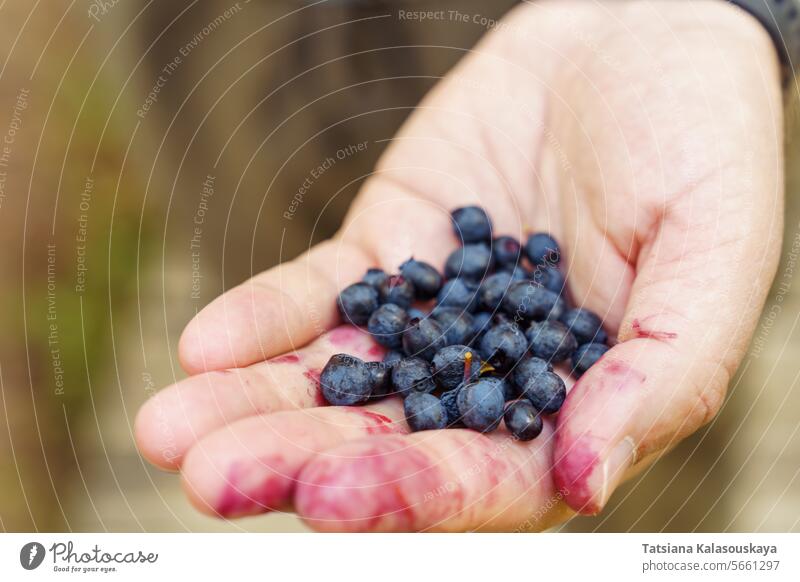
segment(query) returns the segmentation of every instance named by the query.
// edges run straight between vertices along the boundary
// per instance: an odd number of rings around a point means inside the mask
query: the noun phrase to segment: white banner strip
[[[185,580],[194,573],[201,580],[304,580],[389,582],[475,580],[489,581],[500,580],[663,580],[800,580],[800,534],[390,534],[342,535],[320,534],[0,534],[0,580],[96,579],[111,580]]]

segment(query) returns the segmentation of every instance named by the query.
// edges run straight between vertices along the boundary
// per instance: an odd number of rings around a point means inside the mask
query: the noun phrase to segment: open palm
[[[274,510],[295,511],[316,530],[411,530],[542,529],[563,521],[573,512],[597,513],[618,484],[713,417],[747,346],[776,267],[782,225],[781,106],[777,62],[768,37],[750,17],[721,1],[695,2],[689,9],[672,2],[592,3],[561,1],[524,6],[514,12],[443,80],[409,120],[356,200],[340,233],[303,256],[257,276],[214,301],[189,324],[180,343],[181,360],[190,377],[164,390],[144,405],[137,420],[137,438],[144,456],[161,467],[181,470],[187,494],[199,509],[227,518]],[[522,238],[530,231],[549,231],[561,242],[571,302],[600,313],[619,343],[573,387],[559,416],[547,419],[542,436],[528,443],[514,441],[504,429],[488,435],[461,429],[408,434],[400,401],[391,399],[357,408],[324,407],[316,380],[331,354],[343,352],[378,361],[384,352],[363,330],[341,325],[334,305],[337,292],[375,265],[392,272],[410,255],[439,267],[458,242],[451,231],[449,210],[471,203],[487,208],[497,232]]]

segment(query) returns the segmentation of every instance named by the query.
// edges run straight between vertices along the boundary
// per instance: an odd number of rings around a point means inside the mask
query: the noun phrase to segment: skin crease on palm
[[[559,2],[528,4],[517,8],[444,78],[404,126],[360,194],[336,237],[222,295],[186,327],[178,351],[189,377],[165,389],[144,405],[135,423],[139,449],[154,465],[181,472],[187,496],[201,511],[227,518],[291,510],[317,530],[374,531],[542,530],[563,522],[576,512],[599,513],[616,486],[713,418],[748,344],[777,266],[783,217],[782,104],[777,56],[766,33],[752,18],[724,2]],[[504,428],[488,435],[460,429],[407,434],[400,401],[388,400],[357,408],[322,407],[316,380],[327,359],[339,351],[378,361],[384,352],[362,331],[339,326],[335,295],[373,265],[392,271],[410,255],[440,267],[457,244],[449,224],[449,210],[471,203],[487,207],[497,233],[524,237],[528,231],[551,231],[561,243],[572,301],[600,313],[619,343],[573,387],[559,416],[547,419],[542,436],[528,443],[512,442]]]

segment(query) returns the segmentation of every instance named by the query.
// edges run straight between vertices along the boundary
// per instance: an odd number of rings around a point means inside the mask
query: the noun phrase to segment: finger
[[[552,449],[552,429],[547,426],[539,438],[528,443],[515,442],[504,430],[488,436],[465,429],[420,432],[405,436],[396,435],[378,436],[347,443],[313,458],[299,475],[295,496],[295,509],[307,524],[319,531],[448,531],[481,529],[544,528],[565,518],[566,512],[559,493],[554,489],[550,468]]]
[[[575,158],[590,161],[581,168],[581,187],[591,193],[592,215],[636,275],[629,293],[623,290],[625,308],[620,317],[619,343],[576,384],[559,416],[554,460],[556,483],[569,490],[568,505],[584,513],[597,513],[636,461],[654,457],[713,418],[721,404],[729,381],[742,359],[776,269],[782,221],[781,110],[777,62],[771,44],[756,23],[737,12],[722,8],[685,15],[691,25],[680,28],[686,51],[680,55],[657,54],[629,60],[628,78],[650,79],[654,64],[663,71],[656,94],[669,85],[675,90],[674,100],[685,105],[677,116],[667,113],[666,96],[642,101],[626,90],[606,92],[603,102],[588,93],[570,100],[586,129],[584,143],[595,155]],[[654,34],[664,34],[668,19],[650,19]],[[613,269],[607,279],[611,298],[617,283]],[[696,71],[696,82],[686,83],[686,71]]]
[[[242,419],[205,437],[187,454],[182,470],[184,489],[195,507],[208,514],[228,518],[252,515],[269,511],[289,509],[300,471],[309,460],[319,453],[348,441],[374,435],[408,432],[400,399],[391,399],[368,407],[328,407],[299,411],[288,411]]]
[[[320,244],[298,259],[280,265],[261,274],[220,296],[203,309],[187,326],[180,339],[179,354],[181,365],[190,374],[230,368],[240,368],[301,347],[339,322],[335,299],[341,288],[360,279],[372,263],[371,257],[357,247],[335,239]]]
[[[138,446],[144,456],[155,465],[167,469],[175,469],[179,467],[185,454],[197,440],[228,423],[250,416],[284,410],[299,409],[325,405],[318,383],[319,375],[332,354],[348,353],[367,360],[381,360],[386,350],[374,342],[369,334],[355,327],[344,325],[334,329],[300,350],[249,367],[206,373],[187,378],[161,391],[145,403],[139,411],[135,424],[135,433]]]
[[[644,246],[637,275],[619,334],[620,343],[611,349],[573,388],[559,416],[555,453],[556,484],[570,491],[566,501],[577,511],[592,514],[602,509],[612,492],[637,460],[666,449],[711,420],[721,406],[728,383],[745,353],[775,271],[779,246],[779,230],[770,228],[771,221],[780,222],[781,207],[774,194],[761,193],[763,208],[750,208],[744,217],[732,208],[718,209],[707,204],[741,205],[746,198],[736,196],[738,177],[722,172],[720,192],[703,192],[703,186],[691,194],[690,208],[672,208],[653,240]],[[725,218],[729,229],[718,229],[706,217],[730,213],[736,218]],[[741,225],[749,223],[750,232],[742,232]],[[772,183],[773,193],[781,189]]]

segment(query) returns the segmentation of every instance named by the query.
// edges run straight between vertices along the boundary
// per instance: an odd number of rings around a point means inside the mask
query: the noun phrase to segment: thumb
[[[759,200],[748,200],[749,194],[731,189],[714,193],[738,177],[727,177],[715,188],[698,189],[687,196],[686,204],[671,208],[640,252],[637,273],[619,332],[619,342],[574,385],[558,418],[554,454],[554,480],[569,506],[583,514],[599,513],[618,484],[639,467],[710,421],[720,408],[729,381],[743,357],[777,266],[780,229],[773,225],[782,223],[781,188],[776,179],[766,180]],[[719,221],[708,221],[708,216],[719,216]]]

